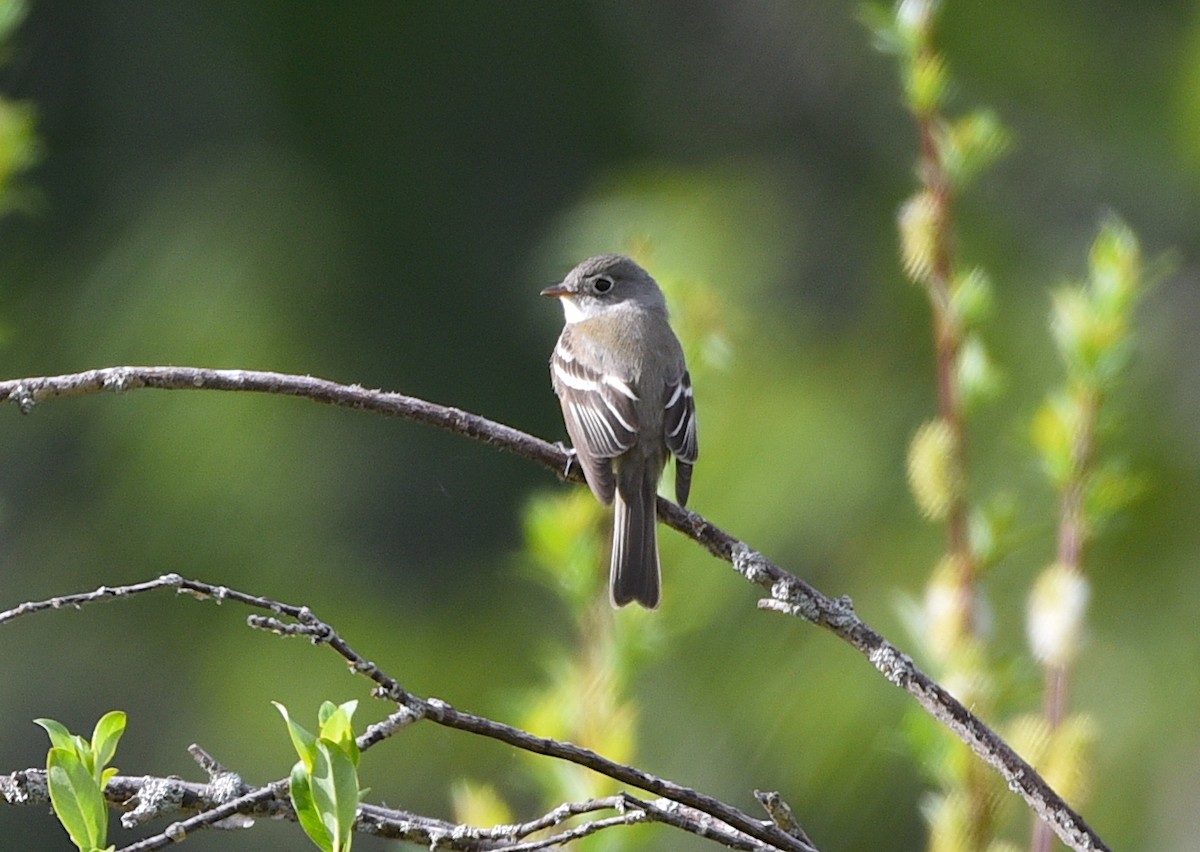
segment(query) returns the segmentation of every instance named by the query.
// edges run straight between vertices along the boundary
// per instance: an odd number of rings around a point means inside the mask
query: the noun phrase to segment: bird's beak
[[[564,283],[560,283],[546,288],[540,291],[540,295],[548,297],[565,297],[572,293]]]

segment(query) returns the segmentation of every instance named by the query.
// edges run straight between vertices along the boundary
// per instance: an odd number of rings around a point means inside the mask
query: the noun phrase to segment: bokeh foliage
[[[5,376],[37,375],[126,362],[280,369],[405,391],[478,412],[556,440],[564,435],[545,367],[561,317],[535,294],[585,254],[620,249],[638,254],[666,287],[691,359],[708,367],[697,389],[702,446],[692,505],[831,594],[850,594],[862,615],[896,639],[904,635],[896,598],[919,591],[943,545],[906,496],[907,441],[932,408],[927,310],[899,265],[894,212],[911,190],[916,145],[892,62],[875,51],[852,6],[841,2],[396,4],[71,2],[43,0],[10,40],[2,91],[37,108],[40,162],[26,180],[38,202],[0,222],[0,358]],[[1143,475],[1141,496],[1092,549],[1090,638],[1074,673],[1074,702],[1097,722],[1089,818],[1115,848],[1189,849],[1200,770],[1197,510],[1200,506],[1195,270],[1200,199],[1200,20],[1193,3],[946,4],[939,34],[955,73],[947,98],[988,104],[1012,134],[1008,155],[975,178],[957,212],[960,237],[989,275],[988,352],[1005,370],[1001,399],[975,415],[971,475],[989,493],[1008,491],[1017,547],[989,571],[997,645],[1023,655],[1025,597],[1053,538],[1055,503],[1029,439],[1029,420],[1061,373],[1047,320],[1059,282],[1082,278],[1098,221],[1119,209],[1151,256],[1175,246],[1181,270],[1142,305],[1140,347],[1116,396],[1131,467]],[[0,561],[5,604],[174,570],[307,604],[410,688],[484,714],[536,724],[536,697],[570,683],[573,656],[600,632],[564,603],[526,539],[549,502],[590,500],[515,459],[410,425],[278,399],[142,392],[39,406],[28,418],[0,410]],[[755,593],[724,566],[663,530],[664,608],[652,618],[622,611],[610,627],[639,646],[616,701],[639,764],[753,810],[752,788],[780,789],[816,841],[835,849],[923,848],[922,777],[899,731],[907,703],[854,655],[814,629],[754,611]],[[282,776],[295,760],[270,700],[300,709],[358,698],[364,725],[381,713],[330,654],[246,631],[240,613],[166,598],[20,621],[0,636],[3,718],[52,717],[77,730],[118,706],[140,734],[122,741],[123,770],[199,776],[183,750],[193,741],[255,782]],[[537,769],[500,746],[416,726],[362,764],[363,784],[389,803],[446,817],[462,808],[528,818],[544,803]],[[195,837],[193,849],[295,849],[295,826],[265,825],[248,835]],[[61,839],[44,812],[0,809],[0,833],[34,849]],[[32,724],[0,729],[5,769],[39,765],[46,749]],[[592,587],[602,588],[604,539],[571,541],[570,594],[586,599],[588,553],[599,553]],[[651,828],[627,833],[627,849],[696,849],[698,842]],[[1007,707],[1038,707],[1039,672],[1017,662]]]

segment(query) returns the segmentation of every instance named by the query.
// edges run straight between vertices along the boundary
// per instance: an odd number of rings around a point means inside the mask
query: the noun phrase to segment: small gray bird
[[[669,453],[676,457],[675,494],[680,505],[686,505],[698,449],[693,393],[681,346],[670,326],[665,300],[655,280],[635,262],[620,255],[602,255],[583,261],[558,284],[540,291],[542,295],[560,298],[566,322],[551,359],[551,378],[576,456],[592,492],[604,505],[615,504],[610,581],[611,602],[618,607],[634,601],[651,610],[659,605],[661,584],[656,532],[656,492]]]

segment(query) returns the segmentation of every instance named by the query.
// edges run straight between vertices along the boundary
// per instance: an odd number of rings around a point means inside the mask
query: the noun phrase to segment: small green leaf
[[[898,225],[900,236],[902,265],[907,275],[916,283],[927,283],[932,273],[937,252],[937,239],[942,226],[942,208],[933,192],[925,190],[917,193],[903,204],[898,214]]]
[[[318,720],[320,728],[323,732],[324,725],[334,714],[339,707],[332,702],[327,700],[322,702],[318,710]]]
[[[91,749],[94,755],[95,767],[101,769],[111,761],[115,754],[118,743],[126,728],[127,717],[123,711],[111,711],[103,716],[97,723],[94,730],[91,743]]]
[[[1058,487],[1064,486],[1074,472],[1074,454],[1075,440],[1080,428],[1078,407],[1073,404],[1069,396],[1060,393],[1046,400],[1034,416],[1032,426],[1032,438],[1035,447],[1038,451],[1051,481]]]
[[[1129,227],[1113,215],[1104,222],[1092,246],[1089,258],[1089,281],[1093,298],[1099,308],[1107,313],[1123,314],[1128,312],[1139,294],[1141,255],[1137,237]]]
[[[295,749],[307,771],[312,772],[316,753],[317,738],[291,718],[285,706],[278,702],[272,702],[284,718]]]
[[[315,802],[308,773],[303,762],[297,762],[292,769],[290,781],[290,797],[302,828],[315,845],[326,852],[333,852],[333,841]]]
[[[976,111],[940,127],[939,146],[942,162],[951,181],[957,190],[961,192],[973,178],[991,166],[1011,148],[1011,137],[994,112],[985,109]]]
[[[88,852],[106,845],[107,825],[107,808],[100,789],[92,773],[71,749],[55,747],[49,750],[47,761],[47,777],[50,796],[55,813],[77,847]]]
[[[992,400],[999,394],[1002,384],[1001,376],[993,364],[982,341],[975,333],[967,335],[959,351],[956,366],[956,378],[964,407],[969,411],[974,409],[981,403]]]
[[[313,795],[325,824],[334,840],[334,852],[349,852],[359,801],[359,792],[357,774],[354,763],[347,752],[333,743],[321,739],[317,746],[321,756],[317,763],[318,769],[312,774]]]
[[[1099,391],[1105,391],[1114,385],[1128,365],[1133,348],[1132,327],[1134,309],[1143,289],[1141,256],[1136,237],[1124,224],[1114,218],[1105,222],[1093,244],[1089,260],[1089,279],[1085,285],[1069,288],[1055,294],[1052,318],[1052,330],[1072,380],[1085,383]]]
[[[60,748],[72,753],[79,762],[86,768],[88,772],[95,776],[95,762],[94,755],[90,746],[82,737],[72,734],[66,727],[54,720],[48,719],[35,719],[34,722],[45,729],[49,735],[53,748]]]
[[[922,52],[913,57],[906,70],[905,81],[906,96],[908,107],[917,116],[928,116],[937,111],[943,99],[949,80],[948,72],[943,58],[937,54]]]
[[[102,789],[117,771],[104,766],[113,756],[126,722],[125,713],[114,710],[100,719],[95,727],[91,744],[52,719],[38,719],[34,722],[48,732],[52,745],[47,756],[47,779],[54,811],[76,845],[86,852],[97,852],[104,847],[107,834],[108,815]]]
[[[947,422],[941,419],[936,419],[921,426],[913,437],[909,449],[907,464],[910,489],[920,511],[927,519],[936,521],[944,518],[950,506],[961,496],[963,484],[955,434]]]
[[[975,266],[964,274],[956,274],[952,285],[951,306],[961,325],[968,328],[977,327],[991,314],[993,303],[993,287],[985,270]]]
[[[320,737],[337,745],[349,755],[356,767],[359,759],[359,751],[352,725],[352,717],[357,707],[358,701],[350,701],[335,707],[331,703],[325,702],[332,710],[328,713],[319,714],[321,721]]]
[[[73,751],[75,747],[73,736],[67,728],[60,723],[54,720],[46,718],[33,719],[34,723],[44,728],[49,736],[53,747],[67,749]]]
[[[291,782],[292,801],[305,832],[316,845],[327,852],[349,852],[361,794],[357,774],[359,752],[351,722],[358,701],[349,701],[337,706],[326,700],[319,709],[320,737],[315,737],[291,719],[285,707],[276,702],[276,706],[287,723],[294,745],[302,760],[292,769]]]

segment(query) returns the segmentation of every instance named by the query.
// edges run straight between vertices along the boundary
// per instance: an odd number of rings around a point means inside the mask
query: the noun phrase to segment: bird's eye
[[[596,292],[601,293],[607,292],[612,288],[614,284],[613,280],[609,277],[601,275],[597,277],[593,283],[593,288]]]

